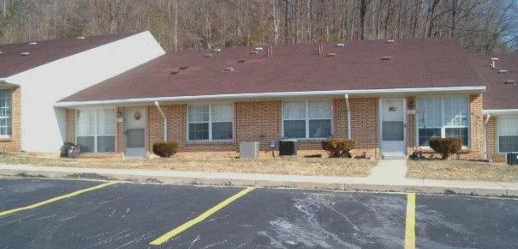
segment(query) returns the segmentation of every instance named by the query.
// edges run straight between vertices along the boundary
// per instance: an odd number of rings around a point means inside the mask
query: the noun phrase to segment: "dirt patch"
[[[501,163],[494,163],[459,160],[429,160],[418,160],[420,161],[409,160],[407,165],[408,165],[407,177],[413,178],[426,179],[459,180],[483,181],[504,182],[518,182],[518,166],[511,166]]]
[[[23,154],[2,154],[0,157],[0,163],[9,164],[27,164],[45,166],[80,167],[87,168],[111,168],[134,169],[165,169],[185,171],[222,172],[255,173],[292,175],[327,176],[367,176],[370,169],[376,165],[376,160],[352,159],[314,158],[306,158],[302,157],[292,158],[263,158],[255,160],[244,160],[231,157],[199,157],[195,158],[175,157],[167,159],[157,158],[142,160],[128,160],[109,158],[110,159],[94,158],[87,158],[76,160],[53,158],[45,158]]]

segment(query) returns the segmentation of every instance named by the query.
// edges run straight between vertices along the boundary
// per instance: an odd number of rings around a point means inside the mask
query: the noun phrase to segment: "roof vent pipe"
[[[231,72],[235,71],[233,67],[226,67],[226,69],[225,67],[223,71],[226,72]]]
[[[273,48],[271,45],[269,48],[268,46],[267,53],[267,57],[269,57],[273,55]]]
[[[318,46],[318,55],[321,56],[324,54],[324,47],[322,43],[319,43]]]
[[[494,57],[490,59],[491,61],[491,68],[494,69],[496,68],[496,61],[500,60],[498,59],[500,58]]]

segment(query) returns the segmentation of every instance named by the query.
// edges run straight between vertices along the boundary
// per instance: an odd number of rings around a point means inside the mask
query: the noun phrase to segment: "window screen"
[[[498,151],[501,153],[518,152],[518,117],[499,117],[497,121],[498,143]]]

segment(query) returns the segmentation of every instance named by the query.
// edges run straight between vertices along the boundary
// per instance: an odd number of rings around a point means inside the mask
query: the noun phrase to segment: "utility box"
[[[240,156],[241,159],[255,159],[259,157],[259,142],[240,142],[239,148]]]
[[[279,141],[279,155],[282,156],[295,156],[297,155],[296,140],[290,140],[292,139],[288,140],[283,140]]]
[[[518,153],[507,153],[506,158],[506,163],[509,165],[518,165]]]

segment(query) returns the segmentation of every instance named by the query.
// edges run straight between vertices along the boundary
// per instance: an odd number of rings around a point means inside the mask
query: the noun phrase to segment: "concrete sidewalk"
[[[128,169],[75,168],[71,167],[58,167],[23,165],[14,165],[0,164],[0,176],[29,176],[59,178],[71,178],[117,180],[126,181],[154,183],[234,186],[248,186],[286,188],[341,190],[396,192],[439,193],[454,193],[493,196],[518,196],[518,183],[486,182],[431,180],[400,178],[392,178],[387,174],[384,178],[382,173],[368,177],[347,177],[325,176],[282,175],[262,174],[230,173],[195,172],[185,171],[159,170]]]

